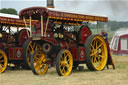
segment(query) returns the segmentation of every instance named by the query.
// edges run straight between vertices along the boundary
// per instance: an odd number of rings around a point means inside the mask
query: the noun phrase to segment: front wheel
[[[42,75],[46,73],[48,69],[48,62],[47,64],[48,59],[47,59],[45,54],[44,54],[42,50],[38,50],[34,52],[31,58],[30,63],[31,61],[31,66],[32,72],[36,75]]]
[[[27,39],[23,45],[23,59],[26,65],[26,68],[31,68],[30,60],[32,55],[33,54],[35,50],[41,49],[41,47],[39,43],[32,41],[29,39]]]
[[[8,61],[6,53],[4,51],[0,50],[0,73],[2,73],[6,70]]]
[[[69,50],[66,50],[64,49],[60,51],[57,57],[56,62],[56,69],[59,76],[66,76],[70,74],[72,70],[73,64],[73,59],[72,55]]]
[[[107,46],[105,41],[102,36],[98,35],[90,35],[87,39],[85,44],[86,50],[86,64],[89,70],[96,71],[100,71],[104,69],[107,63],[108,55]]]

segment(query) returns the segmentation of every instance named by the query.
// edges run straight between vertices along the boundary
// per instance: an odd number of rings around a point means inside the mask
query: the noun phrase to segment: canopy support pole
[[[44,33],[43,30],[43,15],[41,15],[41,36],[45,35],[42,33]]]
[[[47,28],[49,20],[49,16],[48,16],[46,25],[45,30],[45,34],[44,35],[46,38],[46,33],[48,26]]]
[[[25,24],[25,28],[27,28],[27,23],[26,25],[25,17],[23,17],[23,20]],[[28,37],[30,37],[28,30],[27,33]],[[17,31],[19,31],[19,28],[17,28]]]
[[[99,22],[97,20],[97,32],[99,35]]]
[[[29,17],[30,21],[29,19],[30,23],[29,21],[30,25],[30,37],[32,37],[32,25],[31,20],[31,16]]]

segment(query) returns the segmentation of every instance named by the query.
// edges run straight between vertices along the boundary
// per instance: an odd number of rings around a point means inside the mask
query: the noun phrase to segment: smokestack
[[[54,8],[54,0],[47,0],[47,7],[50,8]]]

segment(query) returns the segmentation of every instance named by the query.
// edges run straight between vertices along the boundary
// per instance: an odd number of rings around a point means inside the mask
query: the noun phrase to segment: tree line
[[[19,14],[17,13],[16,9],[12,8],[2,8],[1,10],[0,8],[0,13],[12,14],[17,15]]]
[[[110,31],[114,31],[122,28],[128,28],[128,21],[110,21],[110,19],[107,23],[101,22],[99,22],[99,28],[104,28],[106,25],[107,27]],[[89,24],[90,28],[93,29],[97,29],[97,28],[96,24]]]

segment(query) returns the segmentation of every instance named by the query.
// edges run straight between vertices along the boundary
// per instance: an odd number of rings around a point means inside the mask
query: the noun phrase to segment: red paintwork
[[[80,37],[79,41],[80,39],[80,44],[84,44],[88,36],[91,35],[91,31],[90,30],[87,26],[84,26],[81,28],[80,35],[79,39]]]
[[[124,38],[128,38],[128,34],[124,34],[126,35],[116,36],[113,38],[119,38],[118,46],[117,50],[111,48],[111,53],[116,55],[127,54],[128,54],[128,50],[121,50],[121,39]],[[115,42],[112,42],[112,46],[114,43]]]
[[[63,12],[50,9],[48,9],[44,7],[30,7],[32,8],[27,8],[20,11],[19,15],[22,20],[23,18],[23,16],[28,19],[29,19],[29,16],[34,16],[34,18],[37,18],[35,19],[39,18],[40,14],[41,15],[45,16],[46,19],[47,15],[51,18],[55,19],[59,18],[57,19],[61,19],[70,21],[74,20],[72,21],[81,21],[79,20],[84,21],[88,21],[89,20],[94,21],[98,21],[107,22],[108,20],[108,18],[107,17],[97,16],[88,15],[82,14],[73,13],[67,12]],[[35,12],[36,12],[36,16],[35,17]]]
[[[25,25],[23,21],[23,20],[18,19],[14,18],[6,17],[1,17],[0,15],[0,24],[6,24],[6,26],[9,25],[17,26],[21,26],[24,27]],[[27,23],[28,25],[28,22]]]
[[[78,61],[79,60],[78,55],[78,48],[70,48],[70,51],[73,57],[74,62],[75,61]]]
[[[15,59],[18,60],[22,60],[23,58],[22,47],[20,48],[21,47],[16,47],[15,49],[15,53],[14,56],[15,54]]]
[[[53,36],[51,23],[49,22],[47,27],[46,36],[41,36],[41,29],[41,25],[39,21],[38,23],[34,23],[33,26],[36,25],[36,31],[34,33],[32,30],[32,34],[36,35],[40,35],[40,36],[37,37],[46,37],[52,38]],[[45,33],[46,25],[46,21],[44,21],[43,24],[43,33]],[[40,38],[42,39],[44,38]],[[53,23],[52,22],[52,24],[53,24]],[[34,36],[33,37],[34,39]]]
[[[54,45],[55,45],[59,44],[57,43],[55,38],[44,38],[44,41],[51,43]]]
[[[19,43],[20,46],[22,46],[25,40],[29,38],[28,37],[26,29],[22,29],[24,30],[21,30],[19,37],[20,42]]]
[[[9,48],[9,60],[11,60],[15,59],[14,56],[14,48]]]
[[[85,61],[86,56],[85,51],[85,47],[79,47],[79,61]]]
[[[63,25],[65,24],[67,25],[73,23],[72,25],[78,24],[77,25],[83,24],[81,23],[84,21],[100,21],[107,22],[108,20],[108,18],[107,17],[95,16],[80,14],[72,13],[57,11],[43,7],[30,7],[32,8],[27,8],[20,11],[19,15],[22,20],[24,16],[27,19],[31,18],[29,17],[31,16],[33,20],[41,20],[41,14],[43,17],[43,35],[41,36],[37,36],[41,34],[41,27],[40,23],[34,23],[36,26],[36,30],[34,33],[32,30],[32,38],[30,39],[36,40],[36,36],[38,40],[39,38],[40,43],[43,44],[46,42],[48,42],[55,46],[59,46],[62,48],[58,49],[54,49],[58,51],[56,52],[52,51],[51,54],[50,53],[47,55],[56,55],[58,54],[56,53],[62,49],[67,49],[71,52],[74,61],[85,61],[86,57],[85,53],[85,49],[84,45],[86,41],[87,37],[91,35],[91,31],[90,31],[89,27],[83,25],[79,32],[75,31],[75,32],[69,29],[70,30],[62,29],[64,28]],[[62,39],[58,34],[57,36],[53,36],[54,32],[60,34],[58,33],[63,34],[63,35]],[[59,24],[57,27],[56,24],[57,23],[62,25],[59,28]],[[48,24],[46,28],[46,23],[48,19]],[[53,29],[53,28],[57,28],[58,29]],[[51,59],[55,60],[52,58],[51,58]],[[47,28],[47,30],[45,29]],[[46,32],[46,36],[45,34]],[[37,31],[38,30],[40,31]],[[54,38],[55,37],[57,38]]]
[[[22,60],[23,59],[22,48],[23,47],[12,47],[14,48],[9,48],[9,60]],[[20,52],[21,53],[18,53],[18,49]],[[19,58],[18,56],[19,54]]]
[[[0,49],[3,49],[3,45],[4,44],[0,43]]]
[[[18,64],[17,63],[17,62],[23,64],[23,61],[22,46],[25,40],[29,38],[28,37],[27,34],[26,29],[21,29],[24,28],[25,28],[25,24],[24,21],[17,18],[5,17],[1,17],[1,14],[0,17],[0,25],[1,27],[0,29],[3,30],[1,31],[5,31],[7,32],[1,32],[2,36],[2,38],[0,38],[0,49],[4,51],[6,54],[8,59],[8,63]],[[25,20],[27,25],[29,25],[29,20]],[[36,23],[38,21],[32,21],[32,23]],[[15,28],[16,28],[18,29],[14,31]],[[1,28],[3,28],[5,29],[2,29]],[[20,52],[17,51],[19,50]],[[5,36],[6,34],[6,38]],[[18,56],[19,54],[19,58]],[[14,32],[14,35],[13,33]]]
[[[85,51],[85,47],[79,47],[77,48],[70,48],[70,51],[73,57],[73,60],[76,61],[85,61],[85,56],[86,58]]]

